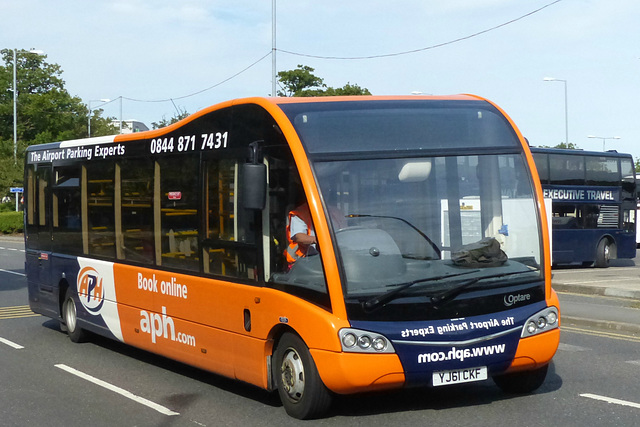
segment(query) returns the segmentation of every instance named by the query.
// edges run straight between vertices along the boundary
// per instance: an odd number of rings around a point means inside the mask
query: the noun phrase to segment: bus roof
[[[232,106],[252,104],[259,105],[271,111],[278,109],[280,105],[334,103],[342,103],[357,102],[361,103],[399,101],[432,101],[436,102],[451,101],[460,101],[486,103],[490,104],[502,111],[499,107],[482,97],[470,94],[459,94],[455,95],[426,95],[350,96],[308,97],[256,97],[240,98],[216,104],[198,111],[179,121],[163,128],[133,133],[61,141],[29,146],[26,151],[30,152],[43,150],[123,142],[159,137],[164,135],[196,119],[213,111]]]
[[[603,157],[601,156],[620,158],[625,157],[632,157],[631,154],[625,153],[620,153],[614,150],[609,150],[604,152],[600,151],[587,151],[580,149],[564,149],[558,148],[536,147],[531,146],[529,150],[533,153],[560,154],[567,155],[577,155],[596,156]]]

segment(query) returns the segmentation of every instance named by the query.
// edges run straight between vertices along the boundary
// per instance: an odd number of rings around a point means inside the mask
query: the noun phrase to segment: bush
[[[23,212],[0,212],[0,233],[9,234],[23,232]]]
[[[15,201],[13,201],[11,202],[1,203],[0,206],[0,212],[6,212],[15,211]]]

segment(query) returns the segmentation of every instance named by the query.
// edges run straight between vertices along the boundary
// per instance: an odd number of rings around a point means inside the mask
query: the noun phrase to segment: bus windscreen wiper
[[[372,311],[394,299],[399,294],[406,289],[420,283],[424,283],[441,280],[474,273],[481,271],[478,269],[458,273],[438,276],[422,279],[420,279],[404,283],[393,285],[395,288],[381,295],[369,299],[363,302],[362,305],[365,311]]]
[[[430,304],[436,309],[444,305],[452,300],[466,289],[479,282],[486,279],[491,279],[527,273],[540,270],[536,268],[525,271],[515,271],[479,277],[465,281],[450,289],[439,294],[430,297]]]
[[[424,232],[408,221],[400,217],[380,215],[360,214],[349,214],[345,216],[348,218],[377,218],[392,219],[400,221],[406,224],[418,233],[422,237],[426,240],[436,253],[439,260],[441,257],[441,251],[439,248]]]

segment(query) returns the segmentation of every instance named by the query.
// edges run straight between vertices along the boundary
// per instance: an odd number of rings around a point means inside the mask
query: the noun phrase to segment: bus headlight
[[[349,348],[354,347],[358,340],[354,333],[346,333],[342,338],[342,343],[343,347],[347,347]]]
[[[532,316],[526,321],[521,334],[522,338],[542,333],[554,329],[558,327],[558,312],[556,307],[549,307]]]
[[[369,348],[371,345],[371,338],[367,335],[361,335],[358,340],[358,345],[361,349],[365,350]]]
[[[372,343],[372,347],[377,351],[382,351],[386,348],[387,344],[387,340],[382,337],[378,337],[374,339]]]
[[[385,337],[383,335],[372,332],[349,328],[339,330],[339,335],[342,348],[342,351],[347,352],[370,353],[395,353],[393,346],[389,340]]]

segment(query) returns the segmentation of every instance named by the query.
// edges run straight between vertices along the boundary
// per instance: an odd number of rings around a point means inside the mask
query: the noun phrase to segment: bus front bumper
[[[321,378],[326,387],[336,394],[349,394],[368,391],[375,391],[401,388],[405,383],[405,376],[401,362],[396,354],[380,354],[340,353],[310,349],[311,353]]]

